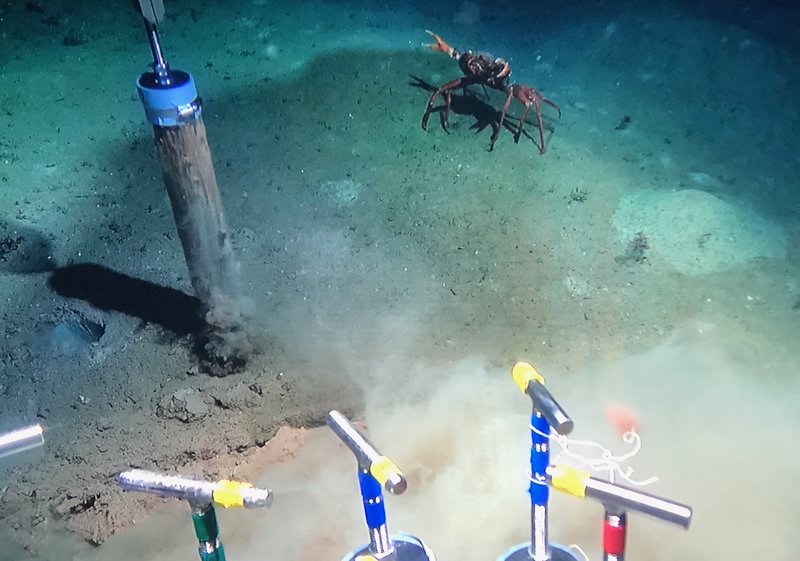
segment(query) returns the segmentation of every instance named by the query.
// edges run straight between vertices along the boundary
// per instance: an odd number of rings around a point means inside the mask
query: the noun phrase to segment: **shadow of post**
[[[101,265],[89,263],[79,263],[58,268],[49,277],[48,286],[61,296],[83,300],[97,308],[106,311],[117,311],[140,319],[146,322],[157,324],[179,336],[194,335],[202,332],[205,326],[202,316],[202,306],[199,299],[175,289],[161,286],[117,272]]]

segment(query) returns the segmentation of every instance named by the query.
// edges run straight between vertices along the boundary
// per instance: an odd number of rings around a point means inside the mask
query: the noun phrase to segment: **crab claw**
[[[452,57],[455,49],[446,43],[441,37],[429,30],[425,31],[434,38],[436,42],[435,43],[427,44],[426,46],[434,50],[440,51],[445,53]]]
[[[498,58],[494,62],[503,64],[502,70],[497,74],[497,78],[503,78],[510,75],[511,71],[510,64],[502,58]]]

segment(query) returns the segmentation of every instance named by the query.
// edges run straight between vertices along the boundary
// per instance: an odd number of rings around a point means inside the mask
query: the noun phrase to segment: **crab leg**
[[[530,105],[526,105],[520,118],[520,124],[514,136],[515,143],[518,142],[523,132],[523,127],[530,109]],[[540,151],[541,153],[541,148]]]
[[[561,112],[560,107],[551,100],[543,96],[540,96],[541,100],[542,101],[557,110],[559,119],[561,118]]]
[[[495,143],[503,127],[505,118],[507,114],[510,104],[514,95],[513,89],[509,88],[508,91],[508,96],[502,108],[501,115],[498,127],[493,133],[491,138],[490,143],[489,151],[492,151]]]
[[[477,82],[477,80],[465,77],[461,77],[450,81],[436,89],[431,96],[422,119],[422,126],[423,130],[427,130],[427,125],[429,117],[433,109],[433,106],[438,96],[444,94],[446,99],[446,103],[445,112],[443,118],[443,123],[446,131],[447,118],[449,114],[451,105],[451,96],[452,90],[462,87],[468,86]]]
[[[445,53],[449,56],[453,58],[458,59],[461,53],[459,51],[448,44],[438,35],[429,30],[425,31],[435,39],[435,43],[425,45],[433,50],[441,51]]]

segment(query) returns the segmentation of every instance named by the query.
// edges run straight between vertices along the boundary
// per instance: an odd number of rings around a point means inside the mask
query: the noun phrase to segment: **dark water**
[[[797,453],[797,342],[800,337],[800,163],[798,159],[800,10],[794,2],[283,2],[169,2],[158,29],[170,65],[194,74],[257,347],[262,350],[229,386],[196,372],[197,305],[135,83],[152,58],[135,4],[29,1],[0,3],[0,280],[4,334],[0,342],[0,430],[39,421],[53,428],[41,458],[6,467],[0,482],[0,518],[5,538],[38,560],[86,553],[81,541],[93,523],[125,525],[124,507],[112,475],[134,464],[196,474],[201,436],[218,443],[219,458],[254,446],[279,424],[320,424],[319,411],[355,404],[386,452],[414,475],[414,493],[395,500],[396,528],[418,532],[446,557],[490,557],[527,538],[525,402],[509,380],[508,367],[520,358],[536,363],[576,414],[576,438],[620,445],[602,413],[608,404],[622,402],[639,412],[645,449],[635,461],[636,473],[661,477],[649,490],[695,506],[695,521],[688,532],[632,515],[631,551],[647,559],[753,558],[772,546],[771,559],[789,558],[799,509],[790,482]],[[302,559],[311,551],[337,557],[363,538],[346,458],[317,435],[294,464],[266,471],[263,483],[291,494],[290,505],[277,500],[266,519],[230,518],[232,557],[260,559],[270,546],[279,559]],[[488,151],[506,95],[474,86],[454,89],[448,131],[441,124],[445,96],[438,97],[425,132],[419,127],[427,100],[437,87],[462,75],[455,61],[426,49],[431,29],[460,51],[488,52],[511,63],[511,82],[535,87],[561,109],[543,106],[544,156],[533,116],[515,143],[521,105],[514,99],[493,151]],[[555,498],[553,539],[579,545],[597,559],[600,506]],[[195,426],[156,416],[158,406],[188,388],[208,397],[209,416]],[[137,528],[151,540],[150,559],[195,555],[190,534],[185,547],[156,524]],[[275,398],[250,408],[220,407],[239,378],[242,387],[275,388]],[[91,555],[140,556],[126,532]],[[230,441],[231,425],[247,435]],[[79,533],[63,538],[71,519]]]

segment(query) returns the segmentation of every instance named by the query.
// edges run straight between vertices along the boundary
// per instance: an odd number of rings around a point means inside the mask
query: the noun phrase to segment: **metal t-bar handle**
[[[407,488],[407,481],[398,467],[388,458],[380,454],[377,450],[357,428],[340,412],[332,409],[327,416],[328,424],[333,431],[350,449],[356,457],[360,468],[368,470],[381,484],[390,493],[396,495],[402,494]]]
[[[210,482],[145,470],[133,469],[121,473],[118,477],[119,484],[125,489],[131,491],[142,491],[186,500],[193,504],[208,504],[215,503],[225,507],[236,507],[255,508],[268,507],[271,503],[273,497],[271,489],[262,489],[253,487],[249,484],[235,481],[225,480]]]
[[[573,431],[574,423],[545,386],[543,376],[530,364],[526,362],[519,362],[512,368],[512,377],[520,389],[531,398],[534,409],[546,419],[554,431],[561,435],[566,435]]]
[[[693,513],[692,508],[686,505],[634,489],[593,477],[589,473],[570,466],[560,465],[547,467],[547,474],[550,478],[550,483],[554,488],[581,498],[588,497],[603,503],[607,508],[640,512],[685,528],[689,527]]]

